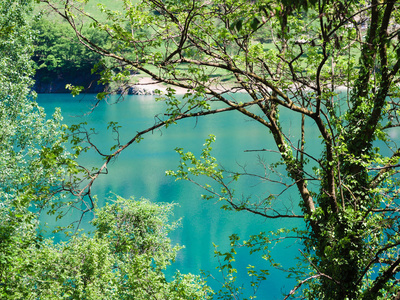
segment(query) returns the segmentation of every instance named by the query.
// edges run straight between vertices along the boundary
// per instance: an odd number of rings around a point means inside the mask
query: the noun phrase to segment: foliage
[[[56,110],[52,118],[48,119],[45,114],[43,108],[39,107],[32,99],[34,95],[30,89],[32,83],[33,67],[30,57],[32,50],[32,36],[25,22],[24,18],[26,7],[26,0],[16,2],[5,2],[1,6],[1,14],[0,25],[3,29],[0,38],[0,63],[2,67],[0,73],[0,135],[1,139],[0,148],[0,180],[1,184],[0,197],[4,206],[10,206],[20,209],[28,208],[34,203],[39,207],[45,205],[62,187],[61,183],[65,174],[65,166],[74,166],[63,146],[63,134],[60,111]]]
[[[149,0],[136,3],[125,0],[123,10],[103,10],[108,22],[87,17],[69,1],[55,0],[42,0],[68,21],[82,43],[104,57],[115,59],[118,69],[103,72],[104,80],[128,78],[131,71],[140,71],[161,82],[190,90],[183,98],[175,97],[173,87],[163,97],[168,108],[158,115],[154,126],[140,131],[126,144],[118,144],[115,151],[107,155],[105,165],[91,175],[88,187],[113,158],[148,132],[177,123],[183,119],[234,111],[264,126],[275,144],[266,149],[260,144],[260,151],[277,151],[281,160],[271,162],[262,174],[249,174],[246,170],[230,172],[223,170],[212,157],[210,141],[199,159],[179,148],[181,164],[174,176],[196,182],[195,175],[206,175],[222,189],[211,184],[203,185],[211,194],[226,202],[226,207],[262,215],[266,218],[298,218],[304,220],[305,231],[297,232],[302,241],[303,267],[293,271],[299,282],[286,297],[299,293],[302,297],[314,299],[396,299],[400,298],[399,275],[400,256],[398,173],[399,150],[395,137],[399,123],[399,4],[395,1],[270,1],[224,0],[202,1]],[[281,193],[270,195],[261,201],[233,193],[235,182],[249,175],[281,186]],[[113,46],[105,50],[74,24],[87,21],[96,30],[109,34]],[[275,199],[293,186],[299,194],[299,213],[276,206]],[[309,135],[305,123],[317,129],[323,150],[307,149]],[[281,121],[280,114],[287,114],[298,125],[294,128]],[[237,90],[250,96],[246,101],[236,99]],[[276,180],[273,171],[286,174],[286,180]],[[267,32],[266,39],[260,39],[260,32]],[[225,76],[212,76],[223,69]]]
[[[31,60],[33,36],[26,23],[26,15],[29,11],[28,1],[3,1],[0,5],[0,62],[1,66],[0,75],[0,158],[0,207],[1,211],[0,242],[0,297],[6,299],[15,292],[18,298],[22,298],[18,287],[25,283],[20,281],[20,275],[30,268],[24,258],[27,254],[26,249],[33,246],[40,241],[36,231],[37,225],[37,215],[28,210],[40,211],[46,206],[51,207],[53,201],[61,200],[62,194],[64,177],[68,168],[73,168],[74,164],[65,150],[63,144],[60,112],[56,111],[51,119],[47,119],[43,110],[31,99],[34,95],[30,89],[32,83],[33,65]]]
[[[95,227],[93,235],[75,234],[67,241],[54,244],[50,239],[38,241],[36,235],[37,223],[24,219],[17,223],[9,215],[7,209],[1,208],[3,222],[0,228],[2,233],[12,233],[12,240],[3,239],[1,244],[3,259],[11,255],[15,258],[2,268],[2,282],[1,286],[2,298],[9,299],[50,299],[55,298],[74,299],[206,299],[210,291],[198,277],[193,275],[176,273],[173,280],[167,281],[163,272],[174,259],[180,247],[172,247],[167,235],[177,224],[167,225],[168,217],[173,206],[169,204],[154,204],[144,199],[138,201],[118,197],[114,202],[101,209],[96,209],[96,217],[92,222]],[[12,251],[6,251],[13,245]]]
[[[99,72],[103,69],[99,55],[83,46],[78,40],[73,32],[65,22],[56,22],[43,12],[39,16],[35,16],[32,24],[32,28],[35,35],[34,44],[34,53],[32,58],[36,65],[36,70],[35,79],[37,84],[36,86],[39,90],[49,84],[54,88],[63,90],[65,82],[74,83],[81,81],[80,85],[96,90],[96,83],[99,79],[98,74],[91,74],[91,70],[97,65]],[[95,41],[105,47],[108,43],[107,35],[92,30],[88,27],[85,32],[89,36]],[[84,87],[79,87],[82,91]],[[97,90],[102,90],[99,86]]]
[[[35,77],[36,84],[34,87],[36,91],[45,92],[53,91],[60,92],[67,90],[66,83],[80,83],[81,91],[85,87],[87,92],[99,91],[104,89],[97,81],[101,78],[95,72],[91,73],[91,70],[96,66],[99,72],[103,69],[103,65],[108,63],[105,61],[100,62],[101,56],[83,46],[79,41],[73,31],[67,23],[54,19],[54,15],[49,10],[37,5],[37,9],[30,13],[32,30],[34,37],[34,52],[32,58],[35,63]],[[99,32],[85,26],[85,33],[98,43],[104,47],[108,47],[109,40],[107,34]]]
[[[88,72],[92,69],[95,64],[99,59],[99,55],[90,51],[78,42],[74,34],[67,23],[61,22],[53,22],[42,16],[33,23],[32,28],[36,33],[35,46],[35,50],[33,58],[37,64],[39,69],[45,68],[49,71],[53,71],[57,73],[67,73],[76,72],[80,70]],[[92,36],[99,43],[105,44],[106,36]]]

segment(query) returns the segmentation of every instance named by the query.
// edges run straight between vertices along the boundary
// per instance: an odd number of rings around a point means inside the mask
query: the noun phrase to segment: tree
[[[104,154],[106,161],[89,179],[87,189],[112,159],[148,132],[177,123],[183,119],[235,111],[264,126],[276,145],[272,148],[258,151],[278,151],[280,159],[269,164],[273,169],[285,173],[287,180],[278,182],[268,174],[250,174],[246,170],[229,172],[220,168],[211,155],[211,140],[207,141],[201,157],[197,158],[179,148],[181,164],[176,172],[169,172],[178,179],[194,181],[193,176],[205,175],[221,187],[202,185],[210,194],[205,198],[216,197],[226,203],[225,208],[262,215],[266,218],[299,218],[304,220],[305,231],[297,230],[297,236],[302,240],[305,268],[297,270],[299,283],[289,294],[300,293],[308,299],[396,299],[400,298],[399,275],[400,256],[398,177],[400,151],[392,134],[399,125],[399,5],[397,1],[331,1],[327,0],[313,1],[239,1],[149,0],[136,3],[126,0],[121,11],[103,10],[108,22],[102,22],[86,14],[71,1],[40,0],[50,6],[71,25],[82,44],[106,58],[114,59],[118,68],[102,71],[103,82],[116,81],[129,84],[131,70],[136,70],[172,87],[161,97],[167,104],[167,110],[159,114],[153,127],[139,131],[127,144],[119,144],[108,154]],[[298,190],[300,214],[274,206],[277,195],[271,195],[259,202],[235,195],[233,191],[234,182],[249,175],[282,185],[282,192],[292,186]],[[108,34],[114,46],[105,49],[85,35],[82,29],[87,25]],[[308,133],[306,123],[317,127],[323,150],[321,154],[307,148]],[[289,115],[298,122],[296,134],[281,120],[280,113]],[[266,236],[250,238],[247,245],[269,244]],[[173,86],[189,89],[183,98],[176,97]],[[240,98],[234,92],[242,92],[248,95],[247,101]],[[106,95],[99,94],[99,101]]]
[[[47,118],[43,109],[36,104],[32,99],[34,95],[31,90],[33,71],[33,64],[31,60],[33,36],[26,21],[26,16],[30,8],[29,1],[1,1],[0,8],[0,80],[0,213],[1,218],[0,233],[0,297],[4,299],[23,299],[21,275],[30,269],[28,252],[29,247],[35,247],[40,239],[37,222],[39,213],[46,207],[50,208],[53,204],[62,202],[63,181],[69,165],[73,168],[74,164],[64,147],[63,142],[60,111],[56,111],[51,119]]]
[[[181,247],[172,245],[166,234],[178,224],[167,224],[173,204],[155,204],[145,199],[138,200],[117,198],[114,202],[101,209],[95,209],[96,216],[92,222],[95,228],[94,233],[90,236],[83,234],[74,234],[66,241],[55,244],[51,239],[38,240],[35,233],[37,226],[25,220],[10,230],[11,223],[6,211],[2,216],[5,221],[0,227],[3,232],[12,232],[13,238],[23,242],[14,246],[11,254],[16,261],[9,266],[2,268],[1,294],[3,299],[50,299],[54,298],[75,299],[207,299],[210,290],[198,276],[176,272],[173,280],[167,281],[163,272],[175,258],[177,252]]]
[[[38,210],[43,209],[45,205],[50,205],[53,197],[63,190],[62,182],[69,166],[75,166],[70,155],[64,149],[64,142],[60,111],[56,110],[51,118],[47,118],[43,109],[32,99],[36,96],[31,90],[33,70],[33,64],[31,60],[33,36],[26,21],[26,15],[29,10],[29,1],[4,1],[0,7],[1,12],[0,23],[0,63],[2,67],[0,73],[0,141],[0,178],[1,186],[0,193],[1,205],[12,210],[25,210],[32,207]]]
[[[146,200],[126,200],[119,197],[105,208],[94,210],[96,217],[93,221],[95,229],[91,236],[71,231],[64,241],[55,244],[51,238],[44,238],[44,224],[40,223],[40,214],[46,212],[57,214],[56,219],[61,218],[67,209],[74,209],[74,198],[67,197],[79,180],[80,168],[75,160],[76,156],[66,150],[67,138],[60,111],[56,110],[52,118],[46,116],[43,109],[34,100],[35,93],[31,89],[34,70],[32,58],[34,36],[27,21],[31,6],[28,0],[4,0],[0,4],[0,113],[0,299],[182,299],[205,299],[210,291],[201,279],[190,274],[176,274],[174,280],[168,280],[162,271],[173,261],[180,246],[172,246],[167,234],[178,224],[167,224],[173,205],[154,204]]]

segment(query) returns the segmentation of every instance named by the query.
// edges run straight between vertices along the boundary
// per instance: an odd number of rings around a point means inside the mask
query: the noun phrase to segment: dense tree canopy
[[[280,153],[280,159],[269,163],[272,169],[286,174],[285,181],[277,181],[267,170],[262,174],[249,174],[244,171],[227,172],[219,167],[210,154],[212,140],[208,141],[201,157],[197,158],[180,149],[181,164],[177,171],[170,173],[180,179],[194,180],[194,176],[206,175],[221,187],[212,184],[202,186],[211,193],[206,198],[215,197],[226,202],[226,208],[248,211],[269,218],[303,218],[306,231],[296,232],[303,242],[304,268],[297,271],[299,283],[289,294],[302,293],[303,297],[315,299],[396,299],[400,296],[399,273],[400,255],[398,177],[399,150],[394,136],[399,124],[399,3],[393,0],[351,1],[277,1],[215,0],[211,1],[169,0],[124,1],[122,11],[104,10],[104,22],[89,16],[72,1],[42,0],[68,21],[83,44],[104,57],[115,59],[117,68],[102,72],[104,82],[116,81],[129,84],[131,70],[138,71],[172,87],[162,98],[169,108],[159,115],[154,126],[139,132],[128,143],[116,145],[118,149],[106,156],[106,163],[90,177],[88,187],[114,157],[151,130],[177,123],[183,119],[210,115],[233,110],[264,126],[276,145],[267,149],[260,143],[260,151],[272,150]],[[291,209],[280,209],[275,205],[278,195],[272,194],[258,201],[232,192],[235,182],[246,175],[254,175],[273,184],[282,185],[282,192],[292,186],[298,190],[300,213],[293,213]],[[82,32],[83,24],[109,35],[112,47],[104,48]],[[304,124],[313,124],[318,130],[323,149],[322,154],[307,148],[308,133]],[[290,114],[299,123],[293,127],[280,121],[280,114]],[[182,99],[174,95],[173,86],[185,88],[189,91]],[[252,239],[253,245],[267,244],[267,237],[259,236]],[[247,93],[248,101],[238,100],[234,92]]]
[[[76,36],[67,23],[63,22],[56,22],[50,17],[44,13],[37,16],[33,15],[32,30],[35,37],[33,59],[36,65],[35,82],[35,89],[40,92],[46,91],[67,92],[65,88],[66,82],[74,84],[79,83],[83,85],[90,86],[90,91],[102,90],[102,88],[97,86],[98,75],[91,74],[91,70],[100,59],[100,55],[89,50],[81,44],[77,42]],[[107,35],[89,29],[85,32],[98,43],[104,46],[107,44]]]

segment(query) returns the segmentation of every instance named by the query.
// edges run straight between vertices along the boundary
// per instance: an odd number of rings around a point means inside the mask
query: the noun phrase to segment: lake
[[[182,226],[170,234],[173,242],[186,246],[179,252],[176,262],[166,271],[169,277],[176,270],[198,274],[200,269],[211,272],[217,278],[221,278],[216,268],[218,262],[214,255],[213,243],[220,246],[221,250],[228,249],[229,235],[235,233],[245,240],[249,235],[290,226],[302,226],[302,221],[288,219],[283,221],[266,219],[246,212],[227,212],[220,209],[221,203],[202,200],[200,195],[204,192],[189,182],[176,181],[171,177],[165,175],[165,170],[176,170],[179,163],[179,155],[173,150],[177,147],[181,147],[198,155],[206,138],[212,133],[218,138],[213,146],[213,154],[226,169],[240,170],[239,165],[246,166],[249,171],[263,171],[258,161],[258,156],[268,162],[276,159],[277,154],[269,152],[245,152],[245,150],[264,149],[274,149],[272,138],[266,128],[255,122],[248,121],[236,111],[197,119],[188,119],[148,135],[138,144],[134,144],[123,152],[109,167],[109,173],[99,178],[95,184],[93,192],[99,198],[99,205],[103,204],[115,193],[124,197],[146,198],[156,202],[173,202],[178,204],[174,211],[174,220],[182,218]],[[109,121],[117,121],[121,125],[120,140],[125,143],[139,131],[153,125],[155,115],[163,110],[163,103],[156,102],[153,96],[127,96],[123,102],[113,105],[102,103],[92,113],[87,114],[93,104],[93,94],[75,98],[66,94],[40,94],[37,100],[39,104],[45,108],[47,114],[51,115],[55,107],[61,107],[66,125],[75,124],[84,121],[88,123],[87,128],[95,127],[98,133],[93,139],[106,154],[113,142],[113,135],[105,130]],[[287,273],[274,269],[257,254],[250,255],[240,248],[237,256],[238,284],[244,283],[246,290],[250,292],[249,278],[245,276],[246,268],[249,264],[264,269],[269,269],[270,275],[267,281],[263,282],[258,293],[258,299],[282,299],[282,293],[288,293],[295,285],[294,280],[286,279]],[[283,268],[288,268],[294,265],[294,257],[299,255],[299,246],[292,241],[276,246],[272,251],[275,259],[282,264]],[[268,183],[248,179],[236,187],[237,193],[246,192],[257,198],[263,197],[275,191],[276,187]],[[91,152],[80,159],[90,165],[100,166],[102,160]],[[281,199],[288,203],[297,203],[298,195],[294,189],[282,195]],[[76,220],[77,216],[72,214],[62,221],[67,223]],[[293,119],[288,117],[284,122],[293,122],[292,131],[299,131]],[[216,290],[219,286],[218,281],[210,280],[209,284]],[[51,227],[55,221],[45,218]],[[85,222],[90,221],[90,215],[86,216]],[[309,128],[310,133],[317,129]],[[319,152],[319,145],[315,151]]]

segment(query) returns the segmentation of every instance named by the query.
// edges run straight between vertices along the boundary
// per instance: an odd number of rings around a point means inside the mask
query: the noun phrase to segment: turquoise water
[[[100,206],[111,196],[110,191],[125,197],[147,198],[157,202],[173,202],[178,204],[174,211],[174,219],[182,218],[182,226],[171,234],[172,241],[186,246],[180,252],[175,263],[168,270],[169,276],[176,270],[198,274],[200,269],[210,272],[219,279],[219,274],[215,267],[219,264],[214,255],[213,243],[227,249],[230,234],[235,233],[244,239],[253,234],[289,226],[301,226],[301,220],[270,220],[245,212],[227,212],[220,209],[221,204],[201,199],[202,190],[188,182],[177,181],[164,175],[166,170],[178,168],[179,157],[174,150],[178,146],[199,155],[205,140],[210,133],[216,135],[217,139],[213,147],[213,154],[226,169],[240,170],[239,165],[246,166],[249,171],[263,171],[258,162],[258,155],[267,162],[275,159],[277,154],[269,152],[245,152],[245,150],[262,149],[266,148],[274,150],[272,139],[266,128],[255,122],[250,122],[238,113],[230,112],[216,116],[182,121],[177,125],[147,135],[143,141],[128,148],[109,167],[109,173],[99,178],[95,184],[93,192],[98,197]],[[45,107],[47,113],[51,114],[55,107],[61,107],[65,124],[74,124],[84,121],[88,122],[87,128],[95,128],[98,133],[93,139],[106,154],[113,142],[113,135],[105,131],[109,121],[117,121],[121,125],[120,138],[121,142],[126,142],[139,131],[153,125],[155,121],[154,116],[162,110],[163,104],[155,102],[153,96],[127,96],[123,102],[115,105],[102,104],[89,114],[93,96],[78,98],[62,94],[43,94],[38,97],[39,104]],[[261,259],[259,254],[248,255],[244,249],[239,249],[237,258],[238,284],[243,285],[250,293],[249,278],[244,275],[249,264],[264,269],[269,269],[271,276],[261,285],[257,299],[282,299],[282,292],[287,293],[294,287],[295,281],[286,279],[286,273],[272,268],[268,263]],[[278,190],[270,183],[248,179],[235,188],[239,193],[244,192],[258,199]],[[274,258],[286,268],[294,265],[294,257],[299,255],[299,246],[290,241],[273,249]],[[91,152],[80,160],[89,165],[101,166],[102,160]],[[280,197],[286,203],[297,203],[298,197],[295,190],[289,190]],[[293,135],[297,133],[298,129],[294,119],[288,117],[286,121]],[[63,222],[76,221],[77,214],[71,214]],[[220,284],[212,280],[208,283],[217,290]],[[90,215],[86,216],[85,223],[90,219]],[[50,227],[53,221],[49,219]],[[310,133],[315,129],[309,128]]]

